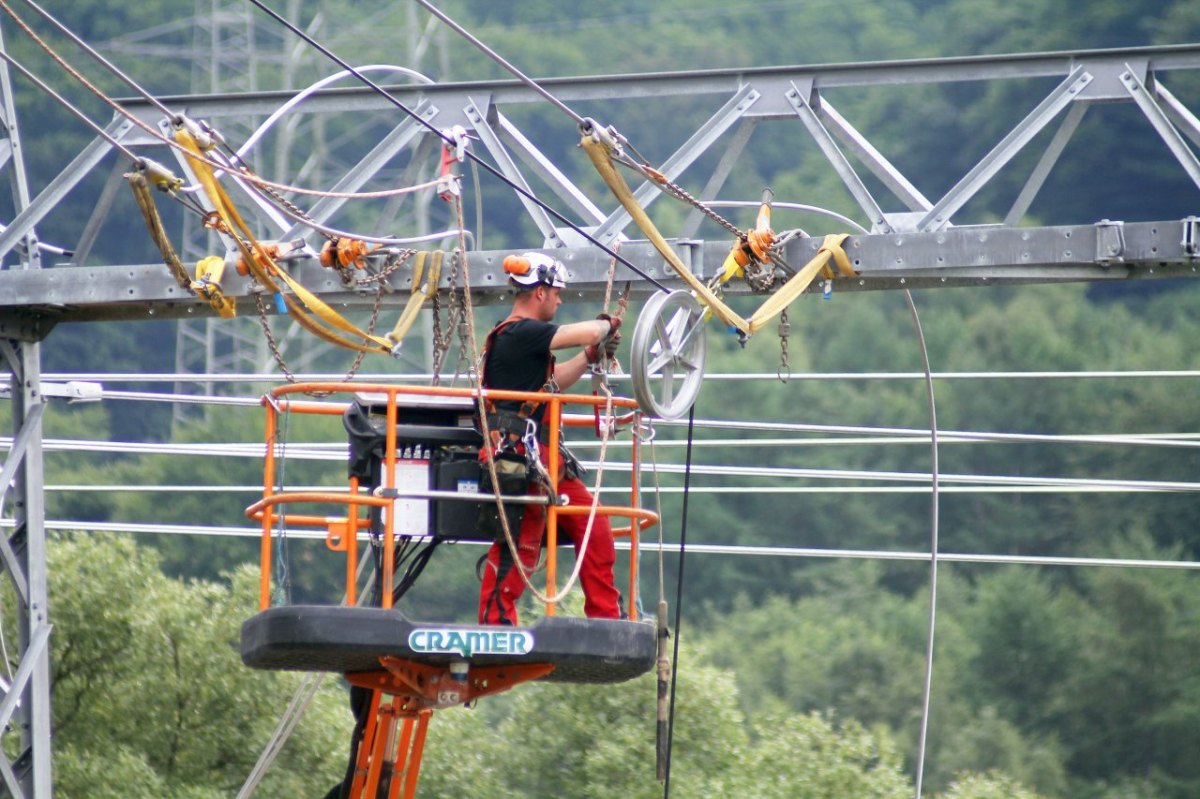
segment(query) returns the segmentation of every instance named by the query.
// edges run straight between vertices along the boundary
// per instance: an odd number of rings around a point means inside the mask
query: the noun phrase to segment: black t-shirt
[[[486,360],[485,372],[483,377],[484,385],[489,388],[522,391],[540,391],[546,383],[548,367],[551,357],[550,343],[558,328],[555,324],[526,318],[508,324],[495,336]],[[520,408],[521,402],[513,400],[500,400],[495,403],[498,409],[516,411]]]

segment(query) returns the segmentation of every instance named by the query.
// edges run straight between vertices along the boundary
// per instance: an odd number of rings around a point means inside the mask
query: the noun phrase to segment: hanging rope
[[[684,582],[684,573],[691,473],[694,433],[695,404],[689,411],[681,518],[675,620],[675,638],[673,647],[671,677],[669,718],[667,724],[667,740],[665,745],[666,759],[664,774],[664,799],[668,799],[670,794],[670,774],[678,667],[679,661],[679,644],[681,632],[682,602]]]
[[[136,203],[143,216],[153,241],[158,248],[166,265],[180,287],[192,293],[191,279],[177,254],[163,225],[143,168],[124,175],[132,189]]]
[[[656,511],[658,515],[658,544],[657,561],[658,599],[656,611],[657,644],[656,661],[656,683],[657,691],[656,714],[656,776],[661,783],[666,780],[666,767],[669,751],[668,725],[670,712],[669,689],[673,679],[672,659],[667,653],[668,640],[670,636],[668,621],[668,607],[665,597],[665,580],[663,528],[661,489],[655,443],[656,433],[650,419],[645,423],[648,433],[643,434],[640,428],[633,433],[640,442],[648,443],[650,447]]]

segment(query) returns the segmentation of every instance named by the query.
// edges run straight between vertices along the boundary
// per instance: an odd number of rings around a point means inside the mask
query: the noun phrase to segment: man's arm
[[[598,319],[558,326],[550,345],[552,350],[567,347],[597,345],[607,337],[611,329],[611,324],[608,320]],[[581,352],[571,358],[557,363],[554,372],[554,379],[560,389],[565,390],[576,383],[587,370],[588,362],[586,352]]]
[[[608,335],[612,324],[608,320],[598,319],[562,325],[558,326],[549,346],[553,350],[577,346],[585,346],[597,344]]]

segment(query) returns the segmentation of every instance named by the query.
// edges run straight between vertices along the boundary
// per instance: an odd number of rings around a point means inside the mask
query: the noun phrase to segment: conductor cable
[[[144,160],[119,141],[100,125],[91,119],[47,84],[14,59],[6,52],[0,49],[0,58],[34,84],[68,111],[84,123],[102,138],[125,155],[135,164],[143,164]],[[4,0],[0,0],[2,6]]]
[[[98,87],[71,65],[17,15],[5,0],[0,0],[0,6],[30,38],[70,75],[117,114],[123,117],[154,139],[217,170],[228,170],[230,165],[213,160],[205,155],[191,152],[132,113]],[[387,197],[422,190],[431,186],[404,187],[370,192],[335,192],[299,187],[270,181],[244,168],[235,172],[238,178],[257,186],[311,196],[356,199]],[[11,59],[7,54],[0,54],[6,62],[10,63],[115,147],[125,154],[136,164],[144,164],[146,160],[137,156],[104,131],[68,101]],[[163,112],[174,125],[186,123],[183,116],[172,111],[135,84],[106,59],[101,62],[133,87]],[[64,25],[51,17],[45,11],[37,9],[63,31],[67,30]],[[79,38],[67,32],[74,40]],[[177,191],[173,196],[180,197]]]
[[[52,15],[33,0],[23,0],[26,4],[65,35],[73,42],[141,96],[157,108],[168,118],[176,115],[153,95],[140,86],[137,82]],[[4,0],[0,0],[0,4],[13,20],[44,49],[49,50],[24,22],[15,14]]]
[[[431,3],[426,0],[416,0],[417,3],[469,41],[489,57],[552,104],[571,117],[578,124],[584,124],[584,118],[574,111],[539,84],[501,56]]]

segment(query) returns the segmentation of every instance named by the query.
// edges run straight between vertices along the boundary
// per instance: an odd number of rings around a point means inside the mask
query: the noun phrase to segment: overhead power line
[[[928,562],[932,556],[926,551],[871,550],[743,545],[699,544],[688,542],[687,549],[689,554],[726,556],[813,559],[859,559]],[[997,555],[939,552],[936,557],[943,562],[970,564],[1138,568],[1184,570],[1200,570],[1200,562],[1196,561],[1024,555]],[[74,520],[46,520],[48,530],[146,534],[187,535],[258,538],[262,535],[261,527],[249,527],[155,524]],[[289,538],[322,541],[327,537],[324,531],[292,529],[288,531]],[[638,543],[641,551],[660,552],[660,544],[652,541],[643,541]],[[678,544],[662,543],[661,552],[678,552]],[[628,551],[629,542],[617,541],[616,549]],[[13,521],[0,519],[0,528],[12,528]],[[462,541],[459,545],[484,545],[490,542]]]

